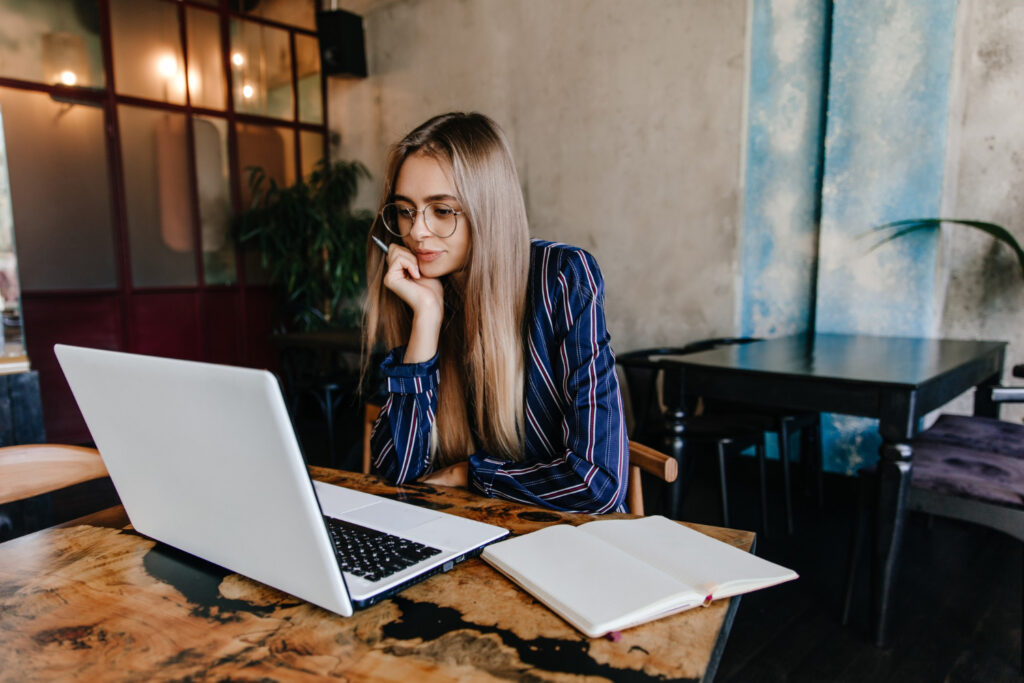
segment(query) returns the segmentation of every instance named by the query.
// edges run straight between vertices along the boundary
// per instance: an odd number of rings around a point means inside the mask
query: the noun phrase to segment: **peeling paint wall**
[[[608,323],[616,350],[685,342],[704,337],[734,334],[738,301],[742,139],[748,0],[685,2],[662,0],[628,3],[617,0],[560,0],[554,3],[498,0],[402,0],[373,9],[365,16],[370,78],[355,82],[330,79],[330,128],[342,135],[338,156],[363,160],[379,180],[386,147],[428,116],[451,110],[479,110],[495,118],[510,136],[524,188],[533,234],[579,245],[595,253],[606,278]],[[365,191],[360,203],[373,207],[378,189]]]
[[[754,0],[751,38],[745,198],[743,231],[741,329],[746,336],[774,337],[808,330],[812,322],[813,289],[817,254],[817,227],[821,157],[821,139],[824,127],[822,104],[825,83],[828,19],[825,3],[796,0]]]
[[[1021,112],[1024,94],[1024,5],[1018,0],[964,0],[958,27],[953,115],[950,119],[950,149],[948,153],[945,215],[996,222],[1011,231],[1019,242],[1024,244],[1024,127]],[[954,226],[942,227],[947,248],[944,254],[948,287],[941,317],[940,335],[957,338],[1008,340],[1007,368],[1024,362],[1024,280],[1010,250],[984,234]],[[1008,405],[1001,410],[1004,419],[1024,419],[1024,405]],[[955,405],[956,412],[971,413],[972,402],[966,398]],[[1024,384],[1006,375],[1007,384]]]
[[[816,331],[899,336],[935,336],[939,326],[935,282],[937,242],[935,235],[915,234],[872,251],[871,227],[895,219],[936,216],[941,208],[950,80],[956,20],[956,0],[871,0],[837,3],[834,8],[816,312]],[[825,415],[823,434],[827,469],[850,472],[877,459],[879,441],[875,421],[845,416]]]

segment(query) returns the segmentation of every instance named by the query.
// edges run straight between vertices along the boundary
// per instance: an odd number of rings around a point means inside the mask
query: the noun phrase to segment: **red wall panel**
[[[199,295],[195,292],[160,292],[156,293],[134,293],[130,299],[130,315],[131,335],[130,350],[137,353],[192,360],[202,360],[197,309],[197,300]]]
[[[60,343],[116,350],[121,348],[121,320],[117,294],[77,295],[36,295],[26,292],[22,297],[24,327],[28,353],[32,365],[39,373],[47,441],[57,443],[84,443],[92,440],[53,352],[53,344]]]

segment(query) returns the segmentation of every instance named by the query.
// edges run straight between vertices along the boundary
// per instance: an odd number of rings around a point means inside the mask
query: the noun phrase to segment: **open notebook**
[[[797,573],[665,518],[656,516],[637,519],[593,521],[579,526],[555,525],[486,547],[481,557],[585,634],[598,637],[697,606],[798,578]]]

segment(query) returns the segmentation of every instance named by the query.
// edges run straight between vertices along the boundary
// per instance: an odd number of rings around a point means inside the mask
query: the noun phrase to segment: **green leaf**
[[[375,215],[368,211],[351,211],[360,181],[371,177],[365,166],[356,161],[329,162],[321,160],[307,179],[283,188],[261,168],[246,168],[252,200],[235,219],[232,234],[238,244],[252,244],[267,269],[271,283],[278,288],[294,325],[301,329],[312,329],[327,326],[325,314],[329,312],[333,322],[359,320],[359,310],[338,310],[342,304],[355,309],[365,281],[366,242]]]
[[[875,231],[888,230],[893,230],[893,233],[883,238],[869,249],[869,252],[903,236],[922,230],[936,230],[944,223],[967,226],[984,232],[1010,248],[1014,253],[1020,266],[1021,276],[1024,280],[1024,249],[1006,228],[997,224],[987,222],[971,220],[939,218],[925,218],[923,219],[907,219],[890,222],[875,227]]]

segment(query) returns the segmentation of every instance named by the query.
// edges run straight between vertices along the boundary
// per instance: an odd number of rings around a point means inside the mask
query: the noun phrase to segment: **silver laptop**
[[[275,376],[266,371],[59,345],[54,350],[133,527],[140,533],[345,616],[465,559],[509,532],[502,528],[310,479]]]

